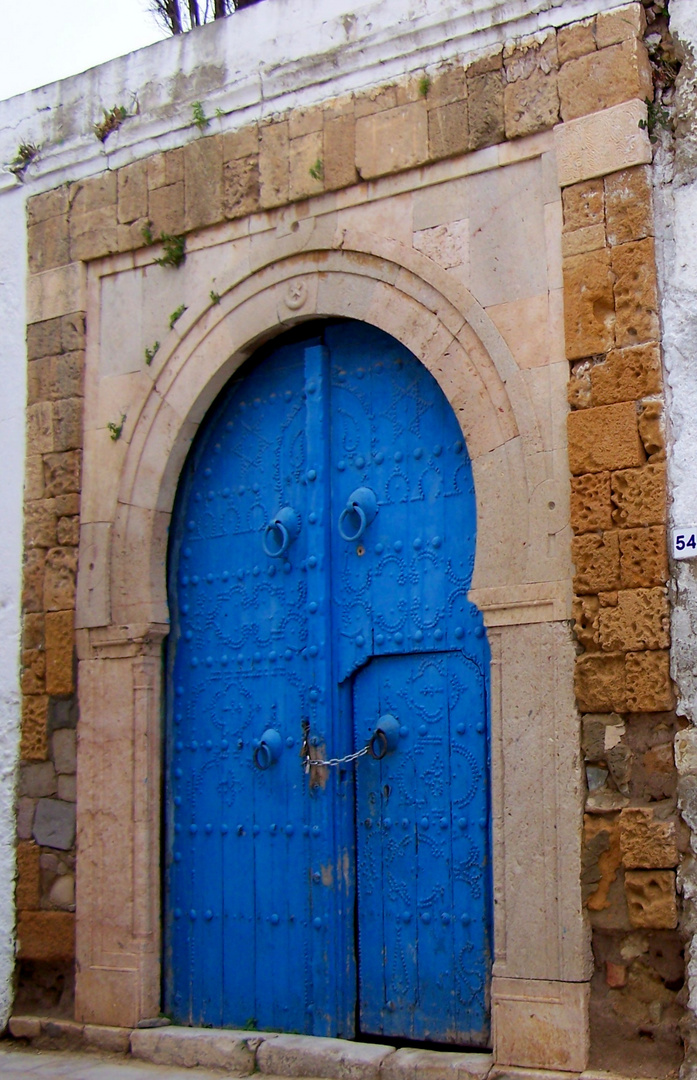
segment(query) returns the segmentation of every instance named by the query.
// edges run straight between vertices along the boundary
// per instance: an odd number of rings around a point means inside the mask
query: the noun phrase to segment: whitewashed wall
[[[340,0],[266,0],[227,19],[175,39],[169,39],[64,81],[0,102],[0,460],[2,468],[0,550],[0,1030],[9,1014],[13,945],[14,774],[18,745],[21,494],[24,449],[25,351],[24,347],[26,251],[24,204],[27,196],[186,142],[201,135],[193,124],[192,103],[200,100],[211,122],[209,131],[229,130],[293,106],[309,105],[335,95],[383,83],[411,71],[433,70],[443,60],[487,50],[497,43],[561,25],[619,6],[617,0],[373,0],[361,4]],[[93,125],[114,105],[126,106],[134,115],[102,145],[93,133]],[[21,184],[7,168],[23,142],[38,145],[41,153]],[[683,0],[688,9],[695,0]]]

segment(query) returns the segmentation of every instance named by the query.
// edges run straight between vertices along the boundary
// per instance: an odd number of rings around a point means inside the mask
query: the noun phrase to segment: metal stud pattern
[[[362,324],[326,325],[316,337],[277,348],[244,377],[228,385],[205,424],[184,468],[174,519],[170,564],[172,628],[168,666],[166,952],[166,1007],[179,1022],[266,1028],[352,1037],[357,1021],[362,1033],[482,1046],[487,1044],[490,931],[487,704],[488,648],[480,614],[466,599],[474,563],[475,507],[470,463],[453,412],[434,380],[407,350],[386,335]],[[400,720],[399,748],[379,762],[367,757],[348,767],[303,769],[299,753],[306,733],[315,760],[352,753],[364,744],[385,712]],[[357,543],[343,540],[336,525],[350,494],[361,487],[376,493],[378,510]],[[285,506],[299,514],[300,530],[281,558],[270,557],[261,545],[265,528]],[[268,731],[279,733],[270,755],[260,744]]]

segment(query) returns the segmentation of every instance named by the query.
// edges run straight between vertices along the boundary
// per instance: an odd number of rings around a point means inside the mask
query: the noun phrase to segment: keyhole
[[[365,547],[362,545],[358,545],[356,549],[356,554],[360,557],[364,555],[365,553]]]
[[[390,785],[386,784],[383,789],[383,793],[386,800],[390,797],[391,793],[391,789]]]

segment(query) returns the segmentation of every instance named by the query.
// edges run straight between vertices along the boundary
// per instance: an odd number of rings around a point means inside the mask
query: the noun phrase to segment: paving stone
[[[275,1073],[291,1077],[322,1077],[331,1080],[377,1080],[383,1063],[395,1051],[392,1047],[349,1042],[345,1040],[294,1035],[280,1035],[261,1044],[257,1052],[257,1067],[263,1073]]]
[[[246,1076],[255,1071],[255,1053],[263,1037],[245,1032],[173,1027],[133,1030],[130,1037],[131,1052],[134,1056],[154,1063],[187,1067],[200,1066],[225,1069],[227,1076]]]
[[[42,798],[38,803],[34,820],[33,833],[34,838],[40,845],[61,850],[68,850],[73,846],[75,839],[76,813],[75,804],[61,801],[56,799]]]

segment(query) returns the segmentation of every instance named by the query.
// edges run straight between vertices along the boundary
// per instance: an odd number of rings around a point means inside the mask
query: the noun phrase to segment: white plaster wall
[[[192,122],[192,102],[201,101],[211,122],[209,133],[232,129],[293,106],[308,105],[338,94],[389,81],[407,72],[432,70],[446,58],[485,51],[497,43],[577,20],[619,6],[617,0],[364,0],[265,0],[261,4],[186,35],[164,41],[74,77],[0,103],[0,459],[3,471],[0,541],[0,1029],[8,1016],[13,945],[13,789],[18,739],[18,660],[20,573],[21,495],[24,448],[23,414],[25,395],[25,197],[113,167],[201,136]],[[93,126],[113,105],[125,105],[134,114],[104,145],[94,137]],[[38,144],[41,153],[20,184],[7,168],[22,143]],[[683,0],[687,9],[695,0]]]

